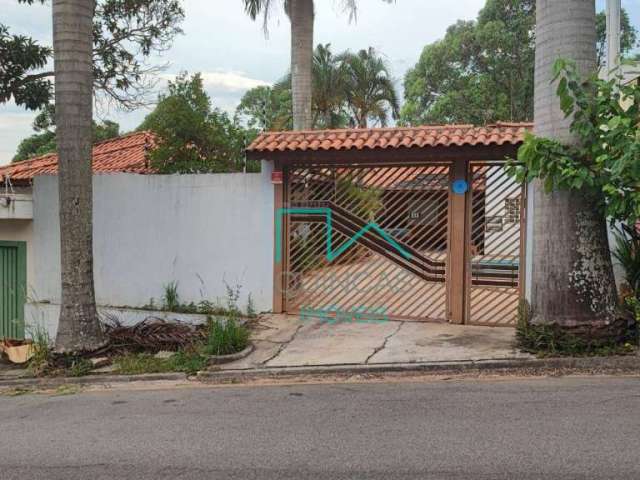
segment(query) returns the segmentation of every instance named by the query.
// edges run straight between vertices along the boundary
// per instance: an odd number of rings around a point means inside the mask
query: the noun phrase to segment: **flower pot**
[[[10,362],[17,364],[23,364],[29,361],[32,357],[34,355],[32,342],[28,341],[18,341],[5,339],[0,345],[0,350],[4,352]]]

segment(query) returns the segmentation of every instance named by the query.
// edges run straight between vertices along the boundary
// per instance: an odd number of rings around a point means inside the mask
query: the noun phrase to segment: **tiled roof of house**
[[[499,123],[479,128],[472,125],[452,125],[409,127],[305,131],[275,132],[267,132],[258,136],[248,148],[248,152],[265,153],[296,151],[333,151],[390,149],[436,147],[518,144],[523,142],[525,132],[532,129],[533,124],[515,123]]]
[[[155,173],[149,165],[147,154],[148,149],[153,145],[154,135],[150,132],[142,131],[103,141],[94,145],[93,150],[93,170],[97,173],[110,173],[121,172],[145,174]],[[58,168],[58,155],[53,153],[0,167],[0,181],[4,181],[7,177],[13,183],[28,183],[37,175],[57,174]]]

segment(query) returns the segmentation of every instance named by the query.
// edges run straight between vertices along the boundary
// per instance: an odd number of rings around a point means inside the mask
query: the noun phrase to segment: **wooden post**
[[[273,296],[273,313],[279,314],[284,312],[285,276],[285,246],[287,242],[285,236],[286,230],[284,222],[281,222],[282,227],[282,231],[278,232],[274,227],[274,261]],[[285,190],[284,181],[287,180],[283,178],[283,182],[274,184],[274,226],[279,224],[276,221],[276,216],[280,214],[279,210],[285,207]],[[275,248],[278,248],[278,243],[276,240],[280,234],[281,241],[279,246],[282,250],[281,253],[281,261],[276,262],[276,255]],[[279,162],[275,162],[274,171],[282,170]]]
[[[448,270],[448,291],[449,319],[450,323],[459,324],[465,323],[465,308],[466,304],[465,283],[467,248],[467,198],[471,193],[471,184],[466,194],[457,194],[452,191],[451,184],[456,180],[464,180],[468,182],[468,166],[466,161],[460,160],[454,163],[450,171],[450,208]]]

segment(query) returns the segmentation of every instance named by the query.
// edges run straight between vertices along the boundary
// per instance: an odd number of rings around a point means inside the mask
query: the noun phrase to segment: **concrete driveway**
[[[526,358],[530,355],[519,352],[514,346],[515,329],[506,327],[497,328],[453,325],[449,324],[399,321],[388,321],[377,323],[361,323],[349,322],[329,323],[325,320],[288,315],[270,315],[262,318],[254,327],[252,338],[256,348],[248,358],[221,366],[225,369],[244,369],[264,367],[280,367],[346,365],[459,361],[517,358]]]

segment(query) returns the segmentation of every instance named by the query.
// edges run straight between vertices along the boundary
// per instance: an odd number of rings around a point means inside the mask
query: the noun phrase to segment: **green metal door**
[[[20,339],[24,338],[24,305],[26,297],[26,242],[16,242],[0,241],[0,338],[9,338]]]

